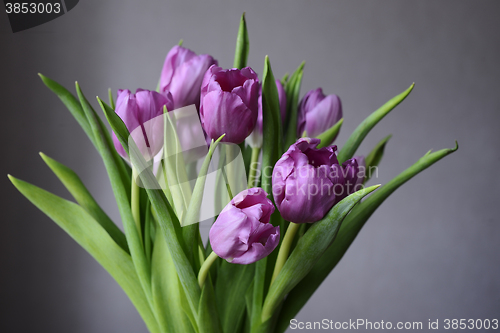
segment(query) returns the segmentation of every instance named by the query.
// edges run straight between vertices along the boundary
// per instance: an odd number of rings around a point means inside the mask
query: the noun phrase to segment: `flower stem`
[[[212,251],[211,253],[206,259],[203,263],[200,269],[198,276],[198,281],[200,288],[202,288],[208,275],[211,266],[215,261],[218,257],[216,253]]]
[[[271,281],[271,285],[277,277],[284,265],[288,257],[293,240],[297,232],[301,225],[291,222],[289,225],[282,243],[280,248],[275,266],[273,274]]]
[[[248,188],[251,188],[257,186],[256,182],[258,181],[257,176],[256,178],[258,160],[261,148],[259,147],[255,147],[257,148],[252,148],[252,152],[250,166],[248,181]]]
[[[138,176],[136,169],[132,166],[132,170],[131,193],[131,207],[132,213],[137,229],[139,237],[142,241],[141,223],[140,212],[140,191],[139,187],[136,182],[136,180]]]

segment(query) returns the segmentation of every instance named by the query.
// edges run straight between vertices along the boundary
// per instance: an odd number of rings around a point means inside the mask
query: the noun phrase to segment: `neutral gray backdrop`
[[[251,44],[249,64],[261,74],[264,56],[268,54],[277,77],[294,70],[302,60],[306,61],[303,92],[318,87],[342,97],[345,121],[337,143],[341,146],[351,131],[372,111],[416,81],[414,92],[370,133],[358,152],[366,154],[378,140],[392,133],[376,182],[385,183],[414,162],[428,150],[452,147],[457,139],[461,149],[411,180],[384,203],[365,226],[343,259],[296,319],[309,322],[326,318],[338,321],[361,318],[376,321],[420,321],[452,319],[500,318],[500,306],[499,136],[500,105],[500,1],[317,1],[187,1],[110,1],[82,0],[73,11],[47,24],[13,35],[5,14],[0,14],[0,97],[3,151],[0,167],[1,201],[0,266],[0,332],[145,333],[145,326],[122,290],[96,262],[59,228],[18,193],[6,178],[7,172],[68,198],[68,194],[38,156],[39,150],[75,169],[104,208],[115,220],[119,219],[103,165],[91,144],[59,100],[41,82],[36,73],[40,72],[71,88],[77,79],[88,97],[105,96],[108,88],[155,88],[166,52],[181,39],[195,52],[212,54],[223,67],[231,67],[240,13],[246,11]]]

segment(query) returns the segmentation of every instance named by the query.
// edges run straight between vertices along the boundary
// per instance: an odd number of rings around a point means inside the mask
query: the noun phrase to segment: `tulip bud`
[[[199,109],[201,84],[205,73],[212,64],[217,64],[217,60],[207,54],[199,55],[188,49],[180,46],[174,46],[169,52],[166,57],[162,71],[160,81],[160,91],[164,93],[168,91],[172,94],[175,109],[193,104]]]
[[[365,171],[366,165],[364,156],[356,156],[353,158],[348,160],[342,164],[345,188],[345,193],[343,196],[345,197],[361,189],[365,178]]]
[[[173,109],[173,101],[170,93],[161,94],[153,91],[138,89],[134,95],[130,90],[118,90],[118,94],[117,98],[115,111],[125,124],[135,143],[145,158],[149,160],[161,150],[164,141],[163,134],[163,107],[166,106],[168,111]],[[127,154],[113,131],[113,142],[118,153],[124,158],[128,160]]]
[[[209,235],[210,243],[213,250],[218,256],[232,263],[241,264],[250,264],[259,260],[267,256],[275,249],[279,242],[280,233],[279,226],[275,227],[269,223],[270,217],[275,208],[271,201],[267,198],[267,194],[260,188],[251,188],[238,193],[222,211],[215,222],[212,226]]]
[[[312,223],[322,219],[335,203],[340,202],[344,181],[341,167],[338,162],[335,151],[337,150],[337,146],[332,146],[316,149],[321,140],[314,138],[301,138],[296,143],[292,144],[288,150],[277,162],[273,170],[272,179],[273,193],[276,205],[284,219],[296,223]]]
[[[238,144],[244,141],[247,136],[253,131],[257,120],[258,110],[259,83],[256,74],[249,66],[240,70],[236,69],[223,70],[222,68],[212,65],[205,74],[203,81],[201,90],[200,109],[200,119],[203,127],[209,139],[218,139],[222,134],[226,134],[222,141]]]
[[[253,148],[259,148],[262,146],[263,134],[263,124],[262,101],[262,87],[260,86],[259,94],[258,107],[258,113],[257,122],[253,132],[247,137],[246,142]],[[280,109],[281,121],[283,125],[285,124],[286,110],[286,94],[280,80],[276,80],[276,84],[278,92]]]
[[[315,137],[322,133],[337,123],[342,117],[342,108],[340,98],[335,94],[325,96],[321,88],[309,91],[301,100],[298,107],[298,121],[297,136],[300,138],[305,130],[308,137]]]

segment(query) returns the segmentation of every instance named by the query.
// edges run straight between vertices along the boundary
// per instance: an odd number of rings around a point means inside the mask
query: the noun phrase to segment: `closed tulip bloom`
[[[172,94],[175,109],[193,104],[199,109],[201,84],[205,73],[212,64],[217,64],[217,60],[207,54],[198,55],[189,49],[179,46],[174,46],[169,52],[166,57],[162,71],[160,81],[160,91],[164,93],[168,91]]]
[[[332,94],[332,95],[325,96],[321,88],[309,91],[301,100],[298,107],[298,121],[297,136],[300,138],[305,130],[308,137],[315,137],[322,133],[337,123],[342,117],[342,107],[340,99],[337,95]]]
[[[279,242],[280,234],[279,226],[275,227],[269,223],[270,217],[275,208],[272,202],[267,198],[267,194],[260,188],[251,188],[238,193],[222,211],[213,225],[209,233],[210,244],[214,252],[220,257],[232,263],[241,264],[250,264],[259,260],[267,256],[275,249]]]
[[[262,146],[263,134],[263,124],[262,101],[262,91],[261,86],[259,92],[258,109],[258,113],[257,122],[254,130],[251,135],[247,137],[246,142],[253,148],[259,148]],[[286,110],[286,94],[280,80],[276,80],[276,84],[278,92],[280,109],[281,121],[283,125],[285,124]]]
[[[278,161],[273,170],[272,179],[273,193],[276,205],[284,219],[296,223],[313,223],[323,218],[326,214],[341,198],[340,196],[343,192],[343,185],[344,181],[341,168],[336,157],[336,146],[332,146],[316,149],[321,140],[314,138],[301,138],[296,143],[292,144],[288,150]]]
[[[118,94],[115,111],[125,124],[134,141],[145,158],[149,160],[161,150],[164,141],[163,134],[163,107],[166,106],[168,111],[173,109],[173,101],[170,93],[161,94],[154,91],[138,89],[135,94],[128,90],[118,90]],[[128,160],[127,154],[113,131],[113,142],[118,153],[123,157]]]
[[[365,173],[366,165],[364,156],[356,156],[353,158],[348,160],[342,164],[344,180],[344,184],[345,194],[342,196],[345,197],[361,189],[365,178]]]
[[[223,70],[222,68],[212,65],[205,74],[202,85],[200,103],[200,118],[202,125],[209,139],[218,139],[222,134],[226,134],[222,141],[238,144],[244,141],[247,136],[253,131],[257,120],[258,112],[259,82],[256,74],[249,66],[240,70],[236,69]]]

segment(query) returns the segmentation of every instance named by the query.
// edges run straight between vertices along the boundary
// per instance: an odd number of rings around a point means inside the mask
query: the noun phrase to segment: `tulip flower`
[[[320,149],[316,148],[321,140],[314,138],[301,138],[296,143],[292,144],[288,150],[277,162],[273,170],[272,179],[273,193],[276,205],[284,219],[296,223],[313,223],[323,218],[336,202],[340,201],[344,183],[341,167],[338,162],[336,155],[336,146],[325,147]]]
[[[253,148],[259,148],[262,146],[263,132],[263,124],[262,101],[262,89],[260,86],[258,105],[258,113],[257,122],[254,130],[251,135],[247,137],[246,142]],[[285,91],[282,85],[280,80],[275,80],[278,92],[281,120],[283,125],[285,124],[286,110],[286,96]]]
[[[275,227],[269,223],[270,217],[274,210],[274,205],[267,197],[267,193],[260,188],[251,188],[238,193],[222,211],[213,225],[209,233],[210,244],[214,252],[220,257],[232,263],[241,264],[250,264],[259,260],[267,256],[275,249],[279,242],[280,233],[279,226]]]
[[[138,89],[135,94],[130,92],[130,90],[118,90],[118,94],[117,98],[115,111],[123,121],[139,149],[145,158],[149,160],[161,150],[164,141],[163,132],[163,107],[166,106],[168,111],[173,109],[173,101],[170,93],[161,94],[153,91]],[[113,131],[113,142],[118,153],[124,158],[128,160],[127,154]]]
[[[254,130],[258,114],[259,83],[256,74],[249,66],[240,70],[236,69],[223,70],[222,68],[212,65],[205,74],[202,85],[200,103],[200,118],[202,125],[209,139],[218,139],[222,134],[226,134],[222,141],[238,144],[244,141],[247,136]]]
[[[199,109],[201,84],[205,73],[211,65],[217,65],[217,61],[211,56],[207,54],[198,55],[189,49],[179,46],[174,46],[169,52],[166,57],[162,71],[160,81],[160,91],[164,93],[168,91],[172,94],[175,109],[193,104]]]
[[[361,189],[363,183],[365,178],[365,171],[366,167],[365,158],[362,156],[356,156],[353,158],[348,160],[342,164],[344,181],[344,186],[345,192],[343,196],[345,197]]]
[[[340,98],[335,94],[325,96],[321,88],[309,91],[301,100],[298,107],[298,119],[297,136],[301,137],[305,130],[308,137],[315,137],[322,133],[337,123],[342,117],[342,108]]]

